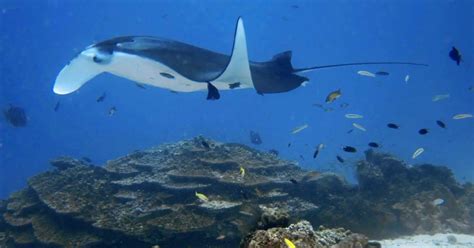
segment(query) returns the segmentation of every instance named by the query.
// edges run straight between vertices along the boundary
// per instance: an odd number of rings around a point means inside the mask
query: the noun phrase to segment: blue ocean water
[[[261,150],[278,149],[282,158],[296,160],[305,168],[338,171],[350,175],[352,168],[348,164],[361,159],[369,141],[380,142],[383,151],[392,153],[410,163],[430,163],[449,166],[461,181],[474,181],[474,119],[453,120],[451,116],[461,113],[474,113],[474,92],[467,89],[473,86],[474,2],[468,0],[450,1],[150,1],[19,1],[1,0],[0,7],[0,107],[5,108],[10,104],[24,108],[29,118],[28,125],[22,128],[14,128],[4,119],[0,119],[0,199],[25,186],[28,177],[49,169],[48,160],[63,155],[91,158],[96,165],[138,149],[143,149],[166,142],[174,142],[201,134],[220,141],[244,143]],[[309,84],[287,93],[259,95],[253,90],[223,91],[219,101],[206,101],[206,92],[172,94],[167,90],[156,88],[140,89],[128,80],[109,75],[101,75],[73,94],[63,96],[55,95],[52,90],[57,73],[78,53],[92,43],[117,36],[130,35],[153,35],[181,41],[226,54],[231,53],[235,22],[240,15],[244,18],[250,60],[267,61],[275,54],[288,50],[293,50],[292,64],[295,68],[338,63],[372,61],[406,61],[426,63],[430,66],[380,65],[345,67],[308,72]],[[341,88],[342,96],[330,105],[335,110],[327,113],[312,104],[322,103],[330,92]],[[464,57],[460,67],[447,56],[452,46],[456,46]],[[389,76],[372,78],[358,75],[359,70],[391,72]],[[260,145],[250,144],[249,130],[258,131],[264,142]],[[315,161],[311,156],[319,142],[327,145]],[[359,152],[351,155],[340,150],[343,145],[358,147]],[[439,94],[451,94],[449,99],[433,103],[432,97]],[[353,121],[363,125],[368,131],[355,130],[349,134]],[[347,112],[364,115],[363,119],[351,120],[344,117]],[[291,134],[291,129],[308,123],[308,128],[297,134]],[[413,152],[421,146],[426,151],[415,160],[411,159]],[[391,130],[385,126],[390,122],[400,124],[400,130]],[[448,127],[444,130],[436,125],[435,120],[443,120]],[[416,132],[421,128],[428,128],[430,132],[423,137]],[[343,156],[347,161],[345,165],[338,164],[336,154]],[[114,105],[118,112],[110,118],[107,112]],[[96,99],[106,91],[105,102],[97,103]],[[61,105],[56,113],[53,108],[59,100]],[[344,109],[338,107],[342,102],[350,105]],[[408,83],[403,79],[410,74]]]

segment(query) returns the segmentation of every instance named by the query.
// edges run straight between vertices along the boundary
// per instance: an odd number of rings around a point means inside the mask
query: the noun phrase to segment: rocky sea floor
[[[403,247],[390,245],[389,241],[368,242],[372,240],[390,239],[408,235],[446,233],[474,234],[474,186],[470,183],[462,185],[455,180],[451,171],[446,167],[424,164],[409,166],[391,155],[367,151],[365,160],[357,162],[355,169],[359,184],[351,185],[342,177],[334,173],[303,170],[293,162],[284,160],[270,153],[258,151],[241,144],[223,143],[201,137],[172,144],[165,144],[148,150],[134,152],[124,157],[109,161],[103,166],[95,166],[82,160],[64,157],[51,161],[53,168],[28,180],[28,186],[0,203],[0,247],[236,247],[287,247],[285,239],[290,240],[297,247],[367,247]],[[443,199],[443,204],[434,204],[435,199]]]

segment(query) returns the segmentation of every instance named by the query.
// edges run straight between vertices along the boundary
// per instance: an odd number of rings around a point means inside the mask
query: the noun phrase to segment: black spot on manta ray
[[[172,75],[168,73],[162,72],[161,71],[160,75],[166,78],[170,79],[174,79],[175,77]]]

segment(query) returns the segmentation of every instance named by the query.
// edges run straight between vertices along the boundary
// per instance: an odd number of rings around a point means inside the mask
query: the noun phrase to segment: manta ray
[[[375,64],[392,64],[425,65],[416,63],[404,62],[373,62],[351,63],[318,66],[296,69],[291,64],[292,51],[286,51],[275,55],[271,60],[263,62],[250,61],[248,57],[246,38],[243,20],[239,16],[236,27],[232,51],[230,56],[181,42],[168,39],[149,36],[126,36],[109,39],[89,46],[67,64],[60,72],[55,81],[53,92],[62,95],[74,92],[98,75],[105,72],[134,81],[141,84],[167,89],[173,92],[183,92],[208,91],[207,99],[211,100],[220,99],[219,90],[248,89],[253,88],[259,94],[278,93],[287,92],[297,88],[310,79],[297,74],[319,69],[344,66]]]

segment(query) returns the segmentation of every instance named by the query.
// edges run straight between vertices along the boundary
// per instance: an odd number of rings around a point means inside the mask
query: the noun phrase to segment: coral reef
[[[253,233],[254,246],[248,242],[249,247],[261,247],[258,242],[268,240],[276,233],[290,237],[298,247],[323,247],[334,243],[345,248],[344,244],[366,243],[366,238],[335,227],[341,227],[376,238],[393,237],[404,234],[449,231],[472,233],[474,224],[474,187],[470,185],[458,185],[449,169],[430,165],[408,166],[389,155],[367,151],[365,160],[357,163],[356,170],[360,185],[350,185],[341,177],[335,174],[303,170],[294,163],[280,159],[272,153],[260,152],[240,144],[225,144],[200,137],[191,140],[162,145],[148,150],[134,152],[124,157],[110,161],[102,167],[93,166],[81,160],[64,157],[51,161],[54,169],[30,178],[28,187],[14,194],[7,201],[0,201],[0,247],[126,247],[184,247],[191,243],[196,247],[236,247],[248,233]],[[314,232],[310,224],[298,221],[303,219],[329,227]],[[444,204],[434,206],[433,199],[443,198]],[[200,199],[196,193],[205,195],[207,199]]]
[[[364,235],[352,233],[349,231],[342,228],[332,229],[328,229],[322,226],[321,226],[316,232],[308,221],[301,221],[284,228],[285,227],[272,228],[265,230],[258,230],[250,234],[241,245],[241,247],[250,248],[265,248],[269,247],[280,248],[288,248],[284,241],[285,238],[291,241],[296,247],[303,248],[327,248],[332,247],[339,248],[366,247],[368,240]]]

